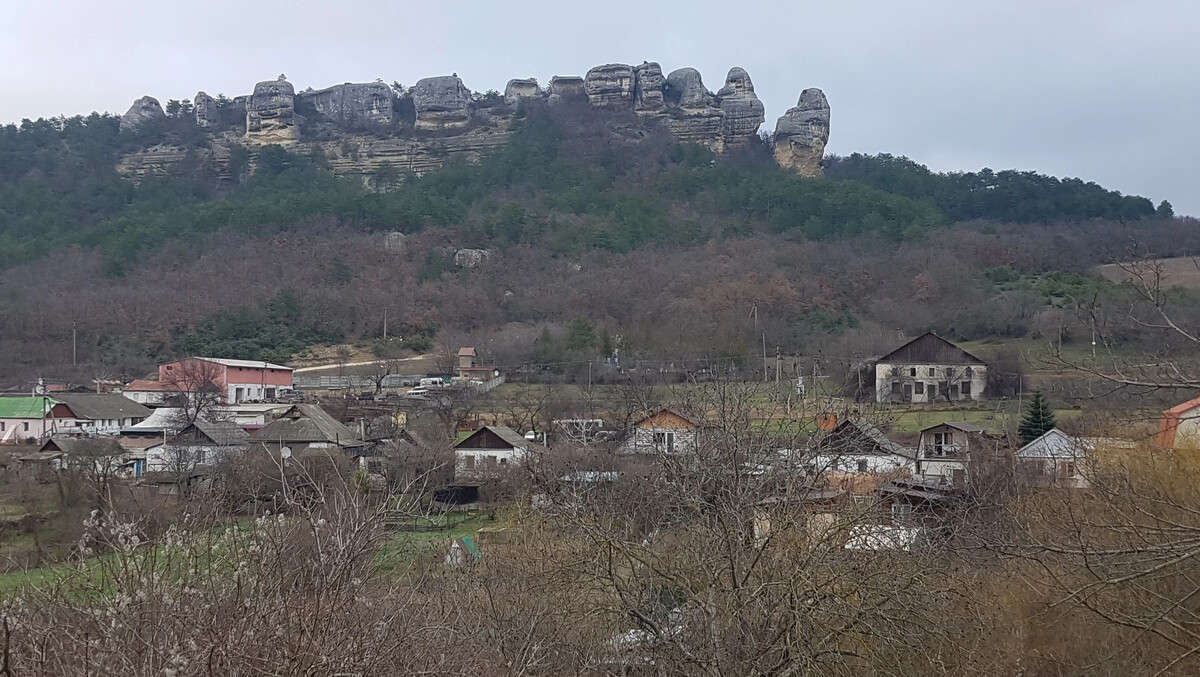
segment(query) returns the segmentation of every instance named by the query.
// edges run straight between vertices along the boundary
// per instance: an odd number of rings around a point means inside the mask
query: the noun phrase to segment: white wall
[[[987,381],[985,365],[950,365],[877,363],[875,368],[876,378],[875,390],[877,402],[900,401],[914,403],[922,403],[934,401],[945,401],[946,393],[942,392],[941,385],[944,381],[954,395],[953,400],[982,400]],[[904,388],[906,384],[913,385],[910,398],[904,399]],[[970,395],[961,394],[963,382],[969,382]],[[936,400],[931,398],[931,385],[937,389]],[[898,386],[893,393],[893,385]],[[918,393],[918,386],[923,392]]]
[[[865,461],[867,466],[865,472],[880,473],[890,473],[906,470],[910,472],[915,472],[915,461],[901,456],[886,454],[864,454],[858,455],[847,453],[841,454],[819,454],[805,460],[806,464],[811,463],[819,471],[825,470],[849,472],[859,472],[859,461]]]
[[[520,464],[528,450],[519,447],[508,449],[483,449],[461,448],[455,449],[455,472],[457,476],[483,475],[496,472]]]

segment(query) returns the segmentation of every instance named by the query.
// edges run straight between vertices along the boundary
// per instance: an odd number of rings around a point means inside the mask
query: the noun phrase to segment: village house
[[[0,443],[11,444],[22,443],[30,439],[40,440],[54,434],[87,435],[115,435],[124,427],[140,422],[150,415],[150,410],[117,394],[79,393],[60,392],[52,396],[12,397],[0,397]]]
[[[457,364],[455,370],[455,374],[457,378],[487,383],[499,378],[501,373],[494,366],[480,365],[476,349],[472,347],[461,347],[457,354]]]
[[[175,433],[165,444],[154,445],[146,452],[146,470],[152,472],[180,472],[190,470],[202,465],[213,465],[227,455],[243,450],[249,445],[250,434],[231,421],[210,421],[198,419]]]
[[[54,405],[54,400],[44,396],[34,396],[32,397],[0,397],[0,444],[16,444],[23,443],[29,439],[42,439],[47,433],[46,426],[47,416]]]
[[[223,403],[238,403],[252,401],[274,400],[284,390],[290,390],[293,385],[293,370],[286,366],[259,361],[202,357],[193,357],[159,366],[158,382],[174,392],[189,393],[205,387],[215,386]]]
[[[621,453],[636,454],[674,453],[697,447],[702,426],[700,421],[668,408],[663,408],[635,422],[632,426],[630,436],[621,447]]]
[[[987,363],[933,333],[929,332],[910,341],[875,361],[875,401],[881,403],[927,403],[939,401],[958,401],[979,400],[983,398],[987,382]]]
[[[277,418],[251,434],[248,441],[265,446],[271,453],[285,458],[299,455],[309,449],[334,450],[355,454],[369,443],[361,440],[357,433],[335,419],[317,404],[296,404],[289,407]]]
[[[72,468],[91,471],[116,477],[127,473],[127,452],[113,437],[95,438],[51,436],[36,451],[17,458],[19,474],[47,482],[59,472]]]
[[[968,472],[973,446],[983,450],[983,429],[970,423],[960,422],[947,422],[927,427],[921,431],[916,460],[916,473],[928,480],[936,479],[939,483],[963,487],[968,480]]]
[[[917,450],[898,444],[887,437],[877,426],[860,419],[846,419],[831,430],[813,435],[805,460],[813,472],[871,473],[910,476],[916,471]]]
[[[530,450],[531,442],[507,426],[498,425],[494,426],[483,426],[454,446],[456,479],[493,476],[513,467],[523,461]]]
[[[170,384],[162,381],[150,379],[135,379],[121,389],[121,394],[137,403],[152,407],[168,405],[172,397],[180,395],[179,391]]]
[[[1195,449],[1200,448],[1200,398],[1196,398],[1175,406],[1163,412],[1160,419],[1156,441],[1158,446],[1170,449]]]
[[[1017,479],[1023,485],[1041,487],[1085,488],[1090,484],[1085,475],[1088,461],[1096,446],[1096,440],[1068,435],[1057,428],[1053,428],[1024,446],[1014,454]]]

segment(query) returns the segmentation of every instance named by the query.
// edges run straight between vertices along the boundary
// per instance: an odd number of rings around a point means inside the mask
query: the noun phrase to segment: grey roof
[[[931,425],[924,428],[919,432],[923,433],[941,426],[945,426],[953,428],[963,432],[972,434],[985,432],[983,428],[966,422],[948,421]]]
[[[60,451],[70,455],[100,455],[105,454],[120,455],[125,453],[125,450],[114,437],[98,437],[88,438],[57,436],[53,436],[41,445],[38,451],[43,453]]]
[[[928,332],[903,345],[880,358],[877,362],[907,364],[943,364],[986,365],[985,361],[969,353],[932,332]]]
[[[1014,454],[1019,458],[1037,459],[1054,458],[1076,458],[1084,455],[1091,450],[1092,443],[1084,438],[1075,438],[1064,433],[1056,428],[1052,428],[1041,436],[1022,447]]]
[[[859,435],[873,445],[879,453],[891,454],[914,460],[917,455],[917,450],[899,444],[890,439],[876,426],[861,419],[847,419],[837,426],[825,436],[850,433]],[[868,451],[870,450],[855,449],[854,452]]]
[[[242,446],[248,443],[250,436],[243,428],[230,421],[218,421],[214,422],[201,419],[197,419],[192,425],[216,444],[220,446]]]
[[[251,435],[250,440],[265,442],[330,442],[342,447],[360,446],[366,443],[358,439],[357,434],[331,416],[317,404],[297,404],[291,406],[279,417]]]
[[[152,410],[119,394],[103,393],[55,393],[51,398],[64,404],[74,413],[77,418],[89,420],[99,420],[110,419],[117,420],[130,418],[139,419],[145,419],[151,415]]]

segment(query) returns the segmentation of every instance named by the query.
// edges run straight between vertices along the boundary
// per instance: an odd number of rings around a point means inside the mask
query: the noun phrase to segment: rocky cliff
[[[125,156],[118,169],[134,178],[169,170],[191,156],[203,166],[224,177],[233,147],[241,145],[251,150],[269,143],[323,151],[335,172],[368,176],[389,173],[420,173],[438,168],[449,158],[463,157],[471,161],[507,142],[510,124],[525,101],[542,101],[555,106],[583,106],[627,116],[636,124],[660,125],[681,141],[699,143],[719,152],[755,141],[764,122],[764,107],[745,68],[732,67],[716,94],[707,88],[696,68],[680,68],[665,76],[659,63],[645,62],[639,65],[606,64],[590,69],[585,76],[554,76],[544,90],[533,77],[509,80],[502,94],[475,95],[456,74],[420,79],[412,88],[375,83],[348,83],[297,93],[284,76],[255,84],[252,94],[228,99],[199,92],[194,99],[195,124],[210,131],[210,144],[204,151],[159,144]],[[779,118],[773,139],[776,162],[805,176],[818,176],[829,131],[829,105],[819,89],[805,89],[797,105]],[[157,99],[148,96],[137,99],[121,121],[121,132],[134,133],[149,122],[168,119]],[[244,119],[244,127],[229,121]]]

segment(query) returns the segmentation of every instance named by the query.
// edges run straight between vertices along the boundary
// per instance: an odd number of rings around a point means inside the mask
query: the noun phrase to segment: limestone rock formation
[[[725,113],[717,104],[716,97],[704,86],[699,72],[692,68],[682,68],[668,74],[664,88],[664,98],[668,107],[674,106],[678,108],[666,121],[667,126],[674,136],[683,141],[702,143],[718,153],[724,150],[723,122]]]
[[[640,113],[655,113],[661,111],[664,106],[664,98],[663,89],[666,82],[660,65],[655,62],[644,62],[642,64],[633,68],[634,78],[634,110]]]
[[[440,130],[462,128],[468,126],[470,119],[470,92],[456,75],[426,78],[419,80],[413,88],[412,95],[416,113],[416,128],[426,130]]]
[[[397,231],[393,231],[385,234],[383,243],[384,249],[395,252],[403,252],[405,248],[405,242],[407,237],[403,232]]]
[[[393,119],[393,103],[394,95],[391,87],[381,82],[373,83],[349,83],[338,85],[314,92],[301,93],[300,98],[313,106],[317,112],[336,123],[343,129],[359,127],[366,123],[390,125]]]
[[[625,64],[607,64],[591,68],[585,76],[585,88],[589,101],[593,107],[621,110],[632,109],[634,85],[634,73],[632,68]]]
[[[455,252],[454,260],[455,264],[462,268],[475,268],[490,258],[491,251],[484,249],[461,249]]]
[[[550,81],[549,103],[554,104],[570,102],[577,102],[585,100],[587,96],[585,88],[585,82],[583,78],[576,76],[553,76]]]
[[[277,80],[260,82],[256,85],[253,93],[246,105],[246,139],[255,143],[268,144],[288,144],[299,139],[300,133],[295,114],[295,93],[293,85],[281,75]]]
[[[505,88],[504,95],[505,102],[511,105],[516,105],[523,98],[534,98],[542,96],[537,80],[533,78],[527,78],[525,79],[515,79],[509,80]]]
[[[700,109],[712,107],[716,104],[714,95],[703,85],[701,74],[695,68],[682,68],[671,72],[667,77],[664,89],[664,94],[667,102],[688,109]]]
[[[205,127],[209,127],[218,123],[218,107],[216,102],[213,98],[203,91],[199,91],[195,96],[193,100],[195,118],[198,126]]]
[[[782,167],[795,170],[802,176],[820,176],[823,172],[820,165],[829,136],[830,120],[830,107],[821,89],[809,88],[802,92],[796,106],[790,109],[778,120],[775,131],[774,152],[777,163]]]
[[[757,135],[759,128],[765,120],[765,108],[755,93],[753,84],[747,72],[738,66],[729,71],[724,86],[717,93],[720,103],[720,107],[724,113],[722,132],[726,143],[742,143]]]
[[[135,100],[127,112],[120,117],[119,132],[129,132],[135,130],[148,122],[159,120],[165,120],[167,117],[158,100],[150,96],[144,96]]]

